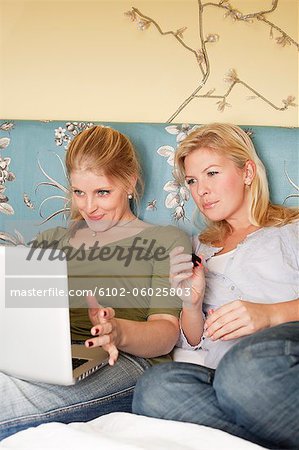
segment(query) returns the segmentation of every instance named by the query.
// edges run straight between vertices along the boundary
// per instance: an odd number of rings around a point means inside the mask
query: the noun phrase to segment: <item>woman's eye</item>
[[[216,171],[210,171],[206,173],[209,174],[207,175],[211,177],[217,174],[219,173]]]
[[[97,194],[100,196],[105,196],[109,194],[111,192],[108,190],[101,190],[97,191]]]
[[[83,191],[77,190],[73,190],[73,194],[77,196],[82,196],[84,194]]]
[[[186,181],[187,185],[191,185],[195,183],[197,181],[195,179],[191,178],[192,179],[187,179]]]

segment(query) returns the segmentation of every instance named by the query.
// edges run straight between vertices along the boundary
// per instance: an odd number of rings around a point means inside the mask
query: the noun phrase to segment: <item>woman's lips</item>
[[[214,208],[214,206],[219,202],[217,201],[213,202],[208,202],[203,204],[203,208],[206,209],[210,209]]]
[[[97,221],[101,220],[104,216],[104,214],[100,215],[94,216],[87,215],[87,218],[92,221]]]

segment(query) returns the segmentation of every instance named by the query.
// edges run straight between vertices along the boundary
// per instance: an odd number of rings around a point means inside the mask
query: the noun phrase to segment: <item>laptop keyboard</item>
[[[89,361],[88,359],[78,358],[72,358],[72,362],[73,370],[79,367]]]

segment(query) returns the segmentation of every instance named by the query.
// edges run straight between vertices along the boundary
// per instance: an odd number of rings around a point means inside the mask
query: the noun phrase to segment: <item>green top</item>
[[[72,339],[82,341],[91,337],[90,333],[91,325],[88,315],[86,300],[87,291],[92,291],[101,305],[114,307],[117,318],[139,321],[146,321],[151,314],[170,314],[178,317],[181,309],[181,301],[174,293],[169,284],[169,253],[175,246],[184,246],[186,253],[191,253],[191,241],[187,234],[173,226],[154,226],[146,228],[136,235],[102,246],[73,248],[69,242],[70,237],[69,230],[59,227],[48,230],[38,235],[36,239],[40,246],[61,249],[67,254],[68,268],[70,313]],[[165,355],[159,358],[150,359],[151,364],[171,359],[170,355]]]

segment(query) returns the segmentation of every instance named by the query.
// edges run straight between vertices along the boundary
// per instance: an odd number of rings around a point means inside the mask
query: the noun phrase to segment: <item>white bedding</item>
[[[0,443],[0,449],[13,449],[24,450],[31,449],[80,450],[88,449],[115,450],[134,450],[138,449],[151,450],[255,450],[264,448],[221,431],[203,426],[151,418],[127,413],[112,413],[85,423],[74,423],[66,425],[59,423],[50,423],[41,425],[36,428],[27,429],[7,438]]]
[[[111,413],[86,423],[80,422],[68,424],[56,423],[49,423],[22,431],[3,440],[0,444],[1,449],[31,450],[35,449],[76,450],[135,450],[139,449],[148,450],[256,450],[264,448],[219,430],[192,424],[151,418],[125,413]],[[193,351],[177,348],[174,352],[174,360],[179,361],[184,361],[203,365],[203,356],[202,351]]]

